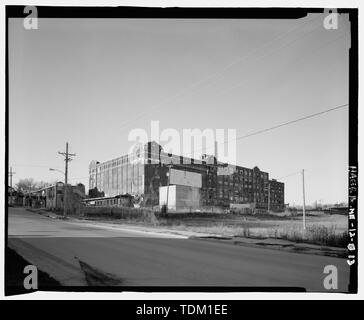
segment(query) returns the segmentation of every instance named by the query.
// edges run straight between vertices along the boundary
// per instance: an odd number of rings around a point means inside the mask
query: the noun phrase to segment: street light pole
[[[305,190],[304,173],[304,169],[302,169],[302,183],[303,199],[303,229],[305,232],[306,228],[306,222],[305,205]]]

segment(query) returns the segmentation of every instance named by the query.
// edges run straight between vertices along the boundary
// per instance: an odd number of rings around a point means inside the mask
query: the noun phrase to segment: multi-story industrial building
[[[89,188],[104,192],[106,197],[127,194],[142,196],[144,206],[156,206],[161,204],[161,197],[166,195],[166,190],[162,187],[178,185],[195,189],[188,194],[199,195],[197,200],[195,196],[191,201],[195,209],[197,201],[200,207],[211,206],[229,207],[231,203],[240,204],[249,204],[258,209],[268,209],[268,198],[270,198],[270,210],[284,210],[284,184],[275,180],[269,180],[269,174],[256,167],[252,169],[220,163],[214,156],[204,156],[201,160],[165,153],[162,148],[154,142],[150,142],[138,148],[132,153],[103,163],[92,161],[89,167]],[[174,196],[182,193],[187,200],[186,189],[182,192],[175,191]],[[270,196],[267,195],[270,189]],[[185,205],[189,202],[184,201]]]

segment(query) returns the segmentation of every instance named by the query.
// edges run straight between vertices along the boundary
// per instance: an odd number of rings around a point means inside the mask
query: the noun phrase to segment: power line
[[[216,98],[224,95],[230,91],[240,87],[246,83],[249,79],[247,79],[245,80],[240,82],[222,91],[221,91],[216,95],[211,98],[215,99]],[[317,47],[313,50],[310,51],[310,54],[317,51],[321,48],[332,43],[344,37],[343,33],[342,35],[339,36],[335,38],[330,41],[324,43],[324,44]],[[281,49],[290,45],[296,41],[297,41],[297,39],[292,42],[287,44],[279,49]],[[307,57],[305,56],[301,57],[301,58],[294,60],[297,66],[297,61],[298,61]],[[313,30],[305,34],[305,36],[313,31],[315,31]],[[254,62],[256,62],[262,59],[259,59]],[[263,56],[263,57],[268,55],[267,54]],[[302,39],[302,38],[303,37],[299,38]],[[276,50],[275,50],[276,52],[278,51]]]
[[[224,145],[227,143],[244,139],[253,136],[270,131],[277,129],[281,127],[285,126],[302,121],[333,111],[343,108],[349,105],[348,103],[347,103],[328,109],[312,114],[293,120],[267,128],[250,133],[233,139],[223,141],[221,144]],[[213,147],[212,145],[209,147],[204,147],[199,149],[195,149],[191,154],[184,155],[180,155],[180,156],[187,157],[193,157],[197,151],[205,151],[205,152]],[[159,156],[159,154],[157,153],[151,153],[151,155]],[[169,152],[164,151],[167,153]]]
[[[264,129],[256,131],[246,135],[238,137],[234,139],[228,140],[223,142],[223,146],[226,143],[239,140],[263,133],[285,126],[302,121],[333,111],[343,108],[349,105],[348,103],[347,103],[328,109],[312,114],[293,120],[277,125]],[[295,172],[279,178],[277,178],[278,180],[294,175],[301,172],[302,171],[299,171]],[[78,178],[72,178],[75,179],[79,179],[86,178],[88,177],[82,177]],[[150,153],[154,155],[160,156],[161,155],[154,153]],[[195,150],[191,156],[191,157],[194,155],[197,150]],[[208,148],[204,148],[200,150],[206,149],[204,150],[210,149]]]
[[[273,51],[265,51],[263,55],[259,56],[254,62],[257,63],[265,57],[269,55],[278,53],[282,49],[290,46],[299,40],[301,40],[319,28],[321,25],[306,33],[302,36],[275,48]],[[205,80],[209,86],[208,81],[214,78],[218,75],[222,74],[233,66],[244,59],[238,59],[237,61],[233,62],[221,70],[216,72],[211,76],[201,80],[197,83],[198,85],[193,88],[192,89],[195,89],[195,87],[202,87],[199,85],[201,82],[203,87]],[[235,84],[235,85],[219,92],[212,98],[214,99],[224,95],[232,90],[240,87],[246,83],[250,79],[245,79],[245,80]],[[163,107],[163,102],[162,105],[152,107],[145,111],[140,114],[135,118],[124,122],[126,125],[140,119],[145,115],[152,111],[158,110]],[[341,34],[340,36],[335,38],[330,41],[326,42],[321,45],[310,51],[310,53],[314,52],[325,46],[330,44],[344,37],[346,34]],[[181,91],[183,92],[169,99],[165,102],[170,102],[181,96],[183,96],[185,92]],[[313,19],[312,19],[301,25],[302,27]],[[283,37],[279,37],[274,41],[278,41],[277,40]],[[291,31],[287,32],[288,34],[295,29],[292,29]],[[295,59],[296,62],[301,59]],[[245,58],[249,57],[249,53]],[[262,46],[260,49],[265,48]],[[187,89],[191,89],[191,88],[187,87]],[[252,51],[257,51],[256,49]],[[187,92],[190,90],[185,90]]]
[[[218,97],[225,94],[231,90],[232,90],[239,87],[245,83],[247,81],[243,81],[243,82],[238,83],[232,87],[228,88],[217,94],[214,98]],[[207,80],[210,80],[210,78],[214,78],[215,76],[216,75],[224,72],[232,66],[241,61],[243,59],[238,59],[238,60],[232,63],[226,67],[221,70],[216,72],[211,76],[207,78]],[[319,46],[314,49],[316,50],[311,51],[311,53],[316,51],[324,46],[328,45],[336,41],[345,36],[345,34],[341,34],[340,36],[335,38],[330,41],[326,42],[322,45]],[[276,49],[272,51],[275,52],[275,53],[283,48],[284,48],[290,45],[300,39],[302,39],[302,37],[300,37],[279,47],[275,48]],[[131,122],[133,122],[143,117],[143,115],[148,113],[149,111],[153,111],[162,107],[160,106],[158,107],[153,107],[147,111],[141,114],[141,117],[138,117],[132,120]],[[304,34],[303,38],[317,29],[317,27],[312,30]],[[256,62],[262,59],[261,58],[266,56],[267,54],[265,53],[258,60],[254,61]],[[202,79],[200,82],[203,83],[206,79]],[[178,94],[178,96],[173,98],[178,98],[178,97],[183,94]],[[238,140],[246,137],[242,137],[235,139]],[[301,25],[303,26],[307,23],[311,21],[306,21],[308,22]],[[327,110],[329,111],[324,111],[323,113],[327,112],[332,110]],[[314,115],[310,116],[307,118],[312,117],[316,115]],[[257,134],[260,132],[252,134],[253,135]],[[292,31],[286,32],[289,33],[294,30],[290,30]],[[300,119],[296,120],[300,122]],[[127,123],[131,121],[126,121],[126,123]],[[296,122],[295,120],[291,123]],[[210,148],[205,148],[206,150]],[[169,101],[168,98],[167,101]],[[192,154],[191,157],[193,156]]]
[[[297,171],[293,173],[287,175],[277,178],[277,180],[280,180],[291,176],[296,175],[302,172],[302,170],[298,171]]]
[[[268,56],[271,57],[275,54],[280,52],[283,49],[290,46],[296,42],[301,41],[306,37],[316,30],[321,27],[321,21],[320,24],[311,30],[303,34],[303,35],[292,40],[282,44],[274,48],[273,50],[269,51],[264,51],[262,55],[258,56],[254,56],[255,60],[251,62],[256,63],[260,61],[264,58]],[[236,89],[235,88],[240,86],[250,80],[250,78],[248,78],[243,81],[236,84],[232,87],[231,87],[219,92],[215,97],[217,97],[224,94],[232,89]],[[315,19],[311,19],[301,26],[302,27],[310,22]],[[279,38],[273,41],[275,42],[281,38],[282,37],[277,37]],[[264,46],[261,48],[260,49],[264,48]],[[293,31],[294,29],[290,30]],[[297,28],[300,29],[302,28]]]
[[[45,165],[34,165],[28,164],[30,165],[24,164],[17,164],[12,166],[17,167],[34,167],[45,168],[49,168],[50,166],[48,165],[49,166]],[[60,169],[59,168],[59,167],[52,166],[54,168]]]
[[[344,107],[350,105],[347,103],[336,107],[335,107],[316,113],[294,120],[290,121],[268,128],[251,133],[237,138],[234,140],[239,140],[255,135],[263,133],[269,131],[285,126],[315,117]]]
[[[223,145],[230,142],[240,140],[246,138],[263,133],[285,126],[315,117],[338,109],[343,108],[349,105],[348,103],[341,105],[312,114],[293,120],[277,125],[264,129],[256,131],[246,135],[238,137],[234,139],[226,140],[222,143]],[[189,155],[192,157],[194,156],[196,151],[203,150],[207,150],[211,148],[212,147],[208,147],[204,148],[198,149]],[[88,178],[88,176],[83,176],[85,177],[77,177],[70,179],[72,180],[83,179]],[[299,171],[280,178],[278,179],[281,179],[298,173],[302,171]],[[157,153],[151,153],[151,155],[159,156],[159,154]],[[183,155],[183,157],[188,157],[185,155]]]
[[[81,177],[74,177],[69,179],[69,181],[80,180],[85,179],[90,177],[88,176],[85,176]]]
[[[227,140],[226,140],[221,144],[224,145],[227,143],[244,139],[253,136],[270,131],[274,130],[281,127],[285,126],[305,120],[336,110],[343,108],[349,105],[348,103],[347,103],[328,109],[312,114],[293,120],[277,125],[264,129],[253,132],[233,139]],[[194,151],[191,155],[192,156],[193,156],[195,152],[201,150],[201,151],[210,149],[214,146],[209,146],[211,147],[207,147],[195,150]]]
[[[343,108],[349,105],[348,103],[347,103],[328,109],[312,114],[293,120],[277,125],[264,129],[256,131],[246,135],[238,137],[234,139],[226,140],[222,143],[223,145],[229,142],[240,140],[256,135],[270,131],[285,126],[315,117],[333,111]],[[204,148],[200,149],[194,150],[195,151],[189,155],[192,157],[194,156],[196,151],[201,150],[207,150],[210,148]],[[301,172],[302,171],[298,171],[283,177],[277,179],[281,179]],[[151,153],[151,155],[154,155],[159,156],[159,154],[155,153]],[[184,158],[187,155],[183,155]]]
[[[276,37],[266,44],[258,48],[252,50],[246,55],[237,59],[226,66],[219,70],[214,72],[208,76],[197,81],[188,86],[175,95],[170,98],[165,99],[164,101],[157,105],[153,106],[146,111],[140,113],[136,118],[124,121],[122,124],[122,128],[129,123],[131,123],[141,118],[145,115],[152,111],[160,109],[168,102],[170,102],[184,95],[188,92],[204,85],[214,78],[218,78],[228,70],[239,63],[251,57],[251,56],[255,58],[258,57],[254,53],[258,52],[271,45],[271,44],[275,44],[278,40],[282,39],[294,31],[301,29],[309,23],[313,21],[315,17],[311,17],[311,18],[300,25],[293,28],[284,33],[280,36]],[[263,55],[256,60],[259,61],[263,57],[267,56],[267,51],[264,51]],[[280,50],[283,46],[278,46],[273,52]],[[299,37],[290,42],[291,43],[303,38]],[[304,35],[305,36],[313,31],[313,30]]]
[[[341,105],[312,114],[293,120],[277,125],[264,129],[256,131],[246,135],[238,137],[234,139],[226,140],[222,143],[223,145],[230,142],[240,140],[246,138],[263,133],[274,130],[281,127],[285,126],[315,117],[338,109],[343,108],[349,105],[348,103]],[[65,156],[65,160],[66,162],[73,160],[69,157],[73,156],[76,156],[76,154],[71,154],[68,151],[64,152],[60,152],[58,153]],[[194,150],[194,152],[190,154],[191,157],[194,156],[194,153],[199,150],[207,150],[211,148],[212,147],[207,147],[200,149]],[[84,179],[89,177],[87,176],[83,176],[85,177],[79,177],[71,178],[70,180]],[[299,172],[295,172],[293,173],[283,177],[277,179],[281,179],[298,173]],[[160,154],[153,153],[151,154],[156,155],[160,156],[158,155]],[[31,165],[22,165],[25,166],[33,166]],[[47,166],[38,166],[41,167],[49,167]],[[187,155],[183,155],[184,158]],[[67,161],[66,160],[67,158],[69,160]]]

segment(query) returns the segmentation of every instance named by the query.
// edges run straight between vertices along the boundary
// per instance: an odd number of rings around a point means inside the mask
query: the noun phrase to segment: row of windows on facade
[[[114,175],[121,176],[129,173],[132,174],[139,174],[140,171],[143,172],[143,170],[142,166],[138,165],[133,165],[128,168],[126,167],[119,167],[98,172],[98,178],[100,175],[102,180],[102,176],[112,175],[113,177]],[[253,182],[253,178],[251,177],[246,178],[242,177],[234,177],[232,175],[228,176],[218,176],[218,181],[221,185],[221,183],[234,182],[236,183],[241,182]],[[212,183],[216,180],[209,179],[207,182]],[[93,172],[93,176],[97,173]],[[267,179],[266,181],[263,182],[267,182]]]
[[[253,190],[254,189],[249,189],[247,190],[239,188],[232,189],[218,188],[203,188],[201,192],[205,195],[217,194],[222,195],[233,195],[241,197],[247,196],[252,197],[256,196],[257,197],[264,197],[268,198],[268,192],[257,189]],[[282,199],[282,193],[272,192],[271,191],[270,196],[271,200],[278,199]]]
[[[247,184],[235,184],[229,183],[223,184],[219,183],[216,187],[218,188],[216,189],[224,189],[229,188],[238,190],[242,190],[244,189],[249,190],[247,189],[254,190],[264,192],[268,192],[268,188],[264,186],[259,185]],[[276,189],[270,188],[270,193],[273,194],[278,193],[276,194],[281,194],[284,192],[282,188]]]
[[[144,169],[142,165],[133,165],[129,167],[124,167],[114,168],[110,170],[106,170],[97,174],[98,185],[106,188],[110,187],[110,179],[111,181],[111,187],[116,189],[122,184],[127,184],[128,186],[131,181],[137,185],[142,185],[142,177]],[[233,185],[239,183],[239,185],[234,185],[237,187],[249,189],[262,190],[263,186],[260,184],[253,186],[251,176],[247,179],[235,177],[231,176],[223,176],[219,179],[218,183],[224,187],[228,185],[228,181],[231,187],[235,187]],[[283,192],[283,186],[275,182],[275,187],[271,188],[277,192]],[[94,178],[95,180],[95,175],[89,178],[92,186]],[[212,183],[212,179],[208,179],[208,183]],[[243,186],[241,182],[245,183]],[[264,176],[267,177],[267,174]]]
[[[258,185],[268,185],[268,181],[262,180],[254,180],[250,178],[238,178],[236,179],[216,179],[218,180],[213,179],[209,179],[206,181],[216,182],[220,184],[226,184],[230,183],[235,184],[239,184],[246,183]]]
[[[97,170],[98,173],[103,172],[110,171],[110,170],[119,168],[123,167],[127,167],[129,168],[137,166],[143,166],[143,164],[138,162],[122,161],[121,163],[116,165],[112,165],[111,163],[106,163],[99,165],[96,167],[91,169],[90,172],[94,174]]]
[[[238,201],[247,202],[251,202],[268,203],[268,198],[255,197],[246,197],[234,196],[223,194],[219,194],[218,197],[220,199],[230,200],[238,202]],[[281,204],[283,203],[282,199],[270,199],[270,202],[274,204]]]
[[[125,176],[120,179],[116,176],[110,176],[112,177],[106,175],[98,179],[98,186],[117,188],[122,185],[127,185],[131,183],[138,185],[143,185],[143,175]],[[263,192],[268,190],[262,186],[252,185],[253,184],[235,185],[231,183],[229,184],[222,184],[216,187],[219,189],[224,189],[229,186],[237,190],[241,190],[246,189],[259,191]],[[270,191],[271,195],[283,193],[283,189],[273,189]],[[91,179],[91,185],[95,185],[93,184],[96,183],[95,179]]]
[[[132,155],[126,155],[119,158],[111,160],[107,162],[98,165],[97,168],[101,171],[108,170],[120,166],[129,165],[131,166],[136,163],[132,163],[136,158]],[[231,176],[236,175],[255,176],[259,176],[263,179],[268,177],[268,173],[266,173],[247,168],[236,166],[235,171]],[[203,161],[189,158],[185,158],[180,156],[173,156],[170,158],[167,154],[163,155],[161,153],[161,158],[176,160],[176,165],[181,164],[193,164],[197,161],[203,164],[206,162]],[[213,165],[209,165],[214,168],[216,172],[216,167]],[[96,171],[95,167],[92,171]],[[151,159],[154,160],[159,160],[157,159]],[[135,164],[140,164],[139,162]]]
[[[98,170],[105,170],[119,166],[128,165],[132,164],[132,162],[138,159],[139,160],[151,160],[159,162],[159,156],[155,157],[151,157],[150,155],[146,157],[141,157],[137,155],[131,154],[127,155],[125,155],[120,157],[97,165]],[[200,163],[205,163],[202,161],[193,159],[174,155],[170,156],[169,155],[165,153],[166,154],[161,153],[160,156],[162,162],[163,160],[166,164],[170,162],[174,162],[176,164],[191,164],[199,162]]]
[[[264,203],[268,203],[268,198],[264,197],[255,197],[255,198],[251,196],[249,197],[238,196],[234,196],[227,194],[218,194],[217,198],[222,199],[229,200],[239,202],[237,201],[248,202],[253,202]],[[273,204],[282,204],[284,200],[280,199],[270,199],[270,202]]]
[[[140,175],[139,176],[129,177],[123,177],[122,179],[118,179],[114,177],[111,177],[111,184],[110,181],[110,177],[102,177],[104,178],[98,180],[98,186],[101,186],[107,188],[109,187],[116,188],[120,187],[122,185],[127,185],[131,183],[135,184],[136,185],[143,185],[143,177],[144,176]],[[225,188],[230,186],[232,188],[239,190],[254,190],[263,192],[268,190],[267,189],[260,186],[254,186],[250,184],[235,186],[232,184],[228,184],[224,185],[220,185],[217,189],[220,189],[224,190]],[[278,193],[282,193],[283,190],[271,190],[271,194]],[[95,185],[93,184],[97,182],[93,179],[91,179],[91,185]]]
[[[218,185],[234,186],[238,187],[239,186],[249,187],[262,188],[267,188],[267,185],[257,184],[255,184],[250,181],[235,182],[223,181],[218,181]],[[212,182],[208,184],[212,184]]]
[[[97,180],[97,185],[98,189],[103,190],[109,188],[113,188],[115,189],[124,187],[122,186],[127,186],[127,187],[131,184],[136,187],[140,188],[144,183],[143,175],[135,175],[134,177],[132,176],[127,177],[125,176],[120,179],[117,179],[117,177],[111,177],[106,176],[102,178]],[[95,185],[96,183],[96,179],[91,179],[91,185]]]
[[[113,177],[134,176],[142,175],[144,174],[144,170],[143,169],[136,166],[136,167],[129,169],[122,169],[122,168],[110,170],[102,172],[98,172],[97,174],[97,178],[101,178],[110,176]],[[89,175],[91,176],[95,176],[96,178],[96,173]]]
[[[243,192],[236,190],[217,190],[217,192],[215,193],[222,194],[226,194],[240,196],[246,196],[246,195],[250,196],[254,196],[255,193],[255,196],[264,197],[268,197],[268,195],[264,193],[255,192]],[[273,198],[275,197],[270,197]]]
[[[251,169],[242,169],[245,171],[241,171],[239,168],[237,171],[230,175],[225,175],[228,176],[230,178],[238,178],[244,176],[259,178],[264,179],[268,179],[268,174],[266,173],[256,173]],[[219,175],[219,177],[224,177],[224,175]]]
[[[89,176],[96,179],[96,177],[100,180],[107,179],[116,179],[131,176],[139,176],[143,175],[144,171],[144,167],[137,165],[129,167],[121,167],[103,171],[97,173],[97,176],[95,171]]]
[[[223,179],[234,180],[239,180],[243,178],[243,176],[245,177],[249,177],[250,182],[254,178],[263,179],[267,181],[268,179],[268,174],[266,174],[262,173],[257,175],[253,175],[251,170],[249,169],[245,169],[250,171],[244,171],[244,174],[239,175],[235,173],[229,174],[219,174],[217,175],[218,179],[225,180]],[[138,163],[126,163],[128,164],[109,167],[110,166],[101,166],[97,169],[96,168],[91,170],[90,174],[95,174],[97,170],[98,174],[108,172],[113,169],[124,168],[128,168],[129,170],[135,167],[143,166],[142,164]],[[211,173],[206,174],[210,177],[214,177],[215,176]],[[201,170],[202,172],[205,170]]]
[[[221,182],[219,181],[217,186],[215,187],[220,188],[224,188],[229,187],[239,189],[249,189],[269,191],[267,185],[258,184],[254,184],[245,182],[243,185],[243,183]],[[283,192],[283,188],[279,187],[281,188],[269,188],[271,189],[270,191],[271,193],[276,192],[281,193]]]
[[[238,182],[247,181],[261,183],[268,183],[268,179],[263,178],[261,179],[254,179],[253,177],[243,176],[236,176],[230,175],[232,176],[228,176],[220,175],[222,176],[217,176],[217,180],[220,182],[224,181],[227,182],[227,181],[232,182]],[[209,177],[207,178],[213,180],[211,179],[213,178]]]
[[[143,185],[143,177],[139,177],[132,179],[128,179],[121,181],[107,181],[109,180],[99,181],[98,180],[97,184],[106,188],[112,187],[110,188],[116,188],[125,185],[133,184],[136,185]]]

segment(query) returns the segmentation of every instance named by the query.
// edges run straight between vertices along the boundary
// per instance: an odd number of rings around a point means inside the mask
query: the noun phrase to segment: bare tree
[[[32,191],[37,189],[37,184],[34,180],[33,178],[26,178],[24,179],[20,179],[18,183],[16,184],[16,188],[18,192],[23,192],[21,193]]]

